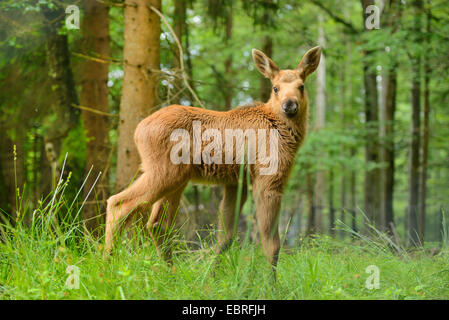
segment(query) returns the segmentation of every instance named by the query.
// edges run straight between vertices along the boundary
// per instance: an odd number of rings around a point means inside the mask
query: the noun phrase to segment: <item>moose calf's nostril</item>
[[[282,106],[282,108],[284,112],[287,116],[292,116],[296,114],[298,107],[298,103],[294,101],[291,100],[287,100]]]

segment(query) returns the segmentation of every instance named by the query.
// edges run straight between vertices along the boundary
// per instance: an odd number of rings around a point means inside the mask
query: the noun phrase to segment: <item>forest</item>
[[[449,298],[448,256],[449,164],[449,6],[446,0],[302,0],[2,0],[0,10],[0,262],[0,299],[135,298],[255,299],[352,298]],[[139,174],[140,160],[133,137],[138,123],[153,112],[174,104],[225,111],[258,101],[266,102],[272,93],[272,84],[257,71],[251,54],[253,47],[262,51],[284,69],[295,68],[306,51],[319,45],[322,49],[321,63],[305,84],[310,102],[310,125],[305,142],[298,152],[283,197],[278,227],[282,242],[279,282],[282,287],[255,286],[253,282],[263,271],[247,262],[263,264],[252,198],[245,204],[237,228],[243,252],[232,250],[217,277],[230,284],[222,288],[206,277],[211,265],[205,257],[210,257],[223,187],[189,183],[181,198],[177,220],[179,266],[165,266],[143,233],[133,233],[131,243],[125,243],[107,271],[99,260],[104,240],[106,199],[126,188]],[[66,266],[75,261],[89,269],[81,282],[87,285],[77,293],[64,288]],[[380,266],[389,282],[376,292],[363,288],[366,260]],[[34,264],[41,266],[39,275],[26,273]],[[159,273],[165,274],[149,285],[147,278]],[[182,278],[182,285],[174,285],[173,273]],[[146,289],[143,297],[135,287],[143,283]],[[29,263],[17,264],[17,255]],[[52,266],[58,261],[67,261],[63,266]],[[341,257],[333,257],[332,251],[340,251]],[[410,278],[411,269],[420,274]],[[196,271],[186,272],[193,263]],[[295,274],[295,280],[290,282],[289,274]],[[235,279],[225,268],[232,268]]]

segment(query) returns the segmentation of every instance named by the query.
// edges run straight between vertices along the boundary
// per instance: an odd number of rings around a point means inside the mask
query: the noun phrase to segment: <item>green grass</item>
[[[34,229],[22,227],[9,230],[7,240],[0,244],[0,299],[7,299],[449,299],[449,253],[445,250],[434,256],[419,250],[410,255],[399,255],[368,243],[351,244],[338,241],[324,236],[308,240],[299,248],[281,250],[277,283],[272,282],[271,271],[259,247],[253,244],[233,245],[226,254],[217,257],[211,248],[203,247],[200,251],[190,252],[182,243],[178,243],[173,265],[168,265],[158,257],[151,241],[143,241],[144,235],[140,234],[127,241],[118,243],[113,255],[104,261],[102,254],[102,241],[82,237],[74,241],[75,229],[63,232],[57,231],[54,227],[47,230],[38,227],[37,223]],[[380,288],[371,290],[365,288],[365,282],[369,275],[365,271],[368,265],[376,265],[380,271]],[[80,271],[80,289],[68,289],[65,284],[69,275],[65,272],[69,265],[76,265]]]
[[[191,251],[181,239],[176,239],[173,265],[168,265],[158,256],[151,240],[139,227],[130,238],[122,237],[116,244],[113,254],[106,259],[103,258],[103,238],[96,239],[84,230],[79,218],[82,209],[75,205],[80,192],[70,201],[65,199],[64,192],[68,182],[60,179],[55,191],[30,214],[30,210],[21,205],[15,227],[6,223],[0,224],[0,299],[449,299],[449,253],[447,241],[438,254],[432,255],[429,251],[419,250],[408,252],[396,246],[382,234],[374,231],[371,237],[355,234],[357,241],[343,241],[324,236],[302,240],[301,246],[281,249],[277,273],[277,283],[273,281],[271,270],[262,253],[260,246],[245,242],[241,244],[235,242],[227,252],[220,256],[216,255],[210,245],[213,234],[200,244],[200,250]],[[380,273],[379,289],[366,289],[366,280],[371,275],[365,272],[369,265],[378,266]],[[66,286],[68,266],[77,266],[79,270],[80,289],[70,289]],[[25,216],[32,216],[26,224]]]

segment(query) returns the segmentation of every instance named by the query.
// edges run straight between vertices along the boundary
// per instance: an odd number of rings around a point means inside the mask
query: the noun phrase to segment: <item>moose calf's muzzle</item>
[[[287,117],[291,117],[295,116],[298,110],[298,102],[293,100],[289,100],[291,99],[288,100],[282,104],[282,109],[284,113],[285,113]]]

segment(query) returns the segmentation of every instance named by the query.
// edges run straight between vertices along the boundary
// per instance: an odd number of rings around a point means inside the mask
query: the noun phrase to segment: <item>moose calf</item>
[[[189,181],[218,184],[224,185],[224,194],[219,210],[218,252],[225,250],[233,238],[239,175],[243,149],[247,150],[246,164],[253,187],[253,193],[256,204],[256,217],[265,256],[276,270],[280,241],[277,224],[283,192],[290,171],[295,161],[295,154],[304,141],[307,132],[309,112],[308,99],[304,84],[307,78],[318,66],[321,55],[321,47],[315,47],[306,52],[296,69],[280,70],[276,64],[261,51],[253,49],[252,56],[259,71],[273,83],[273,89],[269,101],[222,112],[178,105],[163,108],[149,116],[137,126],[134,137],[142,163],[142,174],[130,187],[108,199],[107,204],[105,251],[109,254],[113,245],[113,236],[121,222],[131,218],[135,213],[147,211],[152,207],[147,227],[155,242],[158,251],[166,260],[171,258],[170,246],[163,246],[170,238],[169,228],[172,224],[183,191]],[[240,210],[244,204],[246,196],[246,186],[244,186]]]

